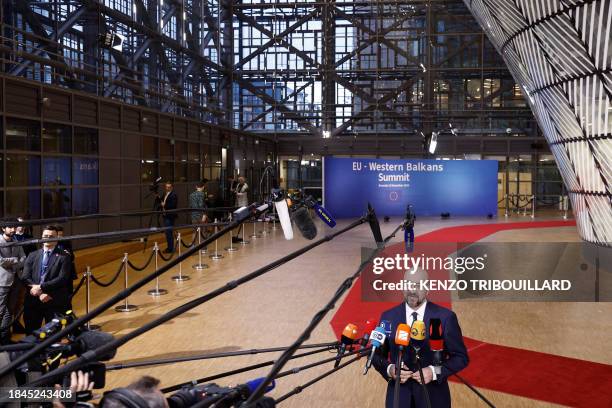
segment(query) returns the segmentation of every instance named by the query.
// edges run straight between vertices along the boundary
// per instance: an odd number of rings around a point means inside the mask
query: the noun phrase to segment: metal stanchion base
[[[218,260],[224,257],[222,254],[218,253],[215,253],[209,256],[209,258],[213,260]]]
[[[190,279],[191,278],[187,275],[177,275],[170,278],[173,280],[179,282],[185,281]]]
[[[138,306],[129,304],[127,305],[123,305],[117,306],[115,307],[115,311],[120,312],[131,312],[137,310],[138,310]]]
[[[223,249],[228,252],[233,252],[238,251],[239,248],[237,247],[231,246],[233,247],[227,247]]]
[[[203,270],[208,268],[209,266],[206,264],[196,264],[192,265],[192,268],[196,270]]]
[[[241,245],[247,245],[251,242],[247,240],[242,240],[238,243]]]
[[[252,239],[257,239],[263,237],[259,234],[253,234],[248,237]]]
[[[100,330],[101,326],[99,325],[94,324],[91,324],[87,325],[88,329],[94,331]]]
[[[205,249],[201,249],[200,251],[202,254],[206,254],[208,252],[207,249],[208,248],[203,248]]]
[[[147,293],[152,296],[159,296],[164,295],[168,293],[168,291],[164,289],[152,289],[147,292]]]

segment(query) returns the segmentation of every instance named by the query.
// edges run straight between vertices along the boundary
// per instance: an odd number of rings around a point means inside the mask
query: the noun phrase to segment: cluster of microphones
[[[360,338],[358,327],[352,323],[347,324],[341,335],[335,367],[339,366],[342,356],[357,344],[363,351],[369,344],[371,350],[365,366],[363,374],[367,374],[377,353],[386,359],[392,339],[392,329],[390,321],[382,320],[378,326],[373,318],[366,321],[366,326],[362,336]],[[443,350],[444,346],[441,320],[433,317],[429,322],[429,331],[424,321],[416,320],[409,326],[403,323],[397,326],[393,340],[400,353],[399,361],[409,346],[413,348],[417,356],[425,344],[428,337],[429,347],[433,353],[435,366],[441,366],[443,359]]]
[[[298,229],[303,237],[309,240],[315,239],[317,233],[317,228],[310,214],[310,209],[326,224],[332,228],[336,226],[336,221],[330,213],[311,196],[297,195],[291,197],[287,196],[283,190],[275,188],[271,193],[271,200],[274,204],[277,215],[286,240],[293,240],[293,234],[292,221]]]

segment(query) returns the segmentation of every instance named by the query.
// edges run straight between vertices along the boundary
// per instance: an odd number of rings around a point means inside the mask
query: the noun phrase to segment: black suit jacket
[[[432,408],[445,408],[451,406],[450,390],[446,379],[452,374],[458,372],[467,366],[469,362],[467,350],[463,342],[463,336],[455,313],[448,309],[428,301],[425,309],[424,318],[426,328],[429,328],[429,320],[437,317],[442,323],[444,342],[444,350],[446,357],[443,362],[442,373],[437,376],[437,380],[428,384],[427,386]],[[388,383],[386,398],[386,408],[393,408],[393,402],[395,381],[391,381],[387,373],[388,365],[396,363],[399,349],[394,343],[396,327],[402,323],[406,323],[406,309],[405,302],[383,313],[380,320],[390,321],[392,331],[386,343],[390,346],[381,353],[374,356],[373,365]],[[409,406],[413,396],[417,408],[426,407],[425,395],[421,385],[413,380],[409,380],[405,383],[400,385],[400,407]],[[433,353],[429,346],[429,330],[426,330],[426,338],[419,353],[422,368],[433,365]],[[415,353],[410,345],[403,358],[404,363],[412,371],[418,371],[414,359]]]
[[[177,209],[178,202],[178,198],[176,193],[173,191],[171,191],[166,199],[165,204],[163,209],[166,211],[169,210],[173,210]],[[163,217],[174,220],[176,217],[177,219],[177,213],[173,212],[171,213],[165,213],[164,212]],[[162,203],[165,195],[165,192],[163,196],[162,194]]]
[[[36,250],[28,255],[24,264],[23,275],[23,280],[26,285],[36,285],[40,284],[42,291],[53,298],[47,305],[61,307],[68,307],[71,295],[69,287],[71,280],[71,259],[56,247],[51,256],[48,266],[48,270],[44,283],[40,283],[41,276],[43,249]],[[39,300],[28,293],[26,299],[30,300]]]

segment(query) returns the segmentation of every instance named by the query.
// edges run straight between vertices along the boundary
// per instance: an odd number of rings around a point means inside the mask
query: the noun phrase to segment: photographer
[[[86,399],[82,396],[89,396],[89,399],[91,399],[91,392],[94,387],[94,382],[89,382],[89,375],[87,372],[83,373],[80,369],[78,372],[72,372],[70,376],[70,389],[72,393],[77,395],[77,400]],[[57,399],[53,401],[53,408],[67,408],[67,406],[73,406],[78,404],[72,403],[64,403]],[[55,386],[56,389],[60,389],[61,387],[58,383]]]

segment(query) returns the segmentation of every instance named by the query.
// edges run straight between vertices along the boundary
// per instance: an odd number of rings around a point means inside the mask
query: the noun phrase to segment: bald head
[[[403,294],[406,302],[412,309],[416,309],[425,301],[428,291],[420,288],[421,282],[425,282],[429,279],[427,271],[423,269],[419,268],[412,274],[412,270],[406,270],[404,277],[404,281],[415,283],[409,286],[415,290],[406,289]]]

